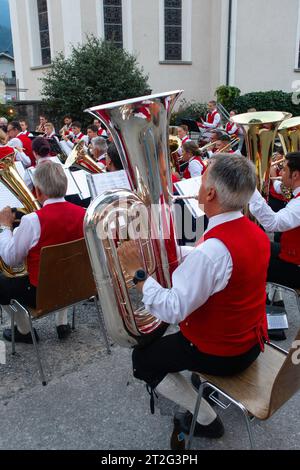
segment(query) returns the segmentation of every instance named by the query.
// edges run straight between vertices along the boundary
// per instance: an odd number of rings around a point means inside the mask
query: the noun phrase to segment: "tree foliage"
[[[42,79],[42,97],[50,113],[57,118],[61,118],[66,114],[71,114],[74,119],[78,119],[84,122],[90,121],[89,116],[83,113],[84,109],[102,104],[149,94],[148,77],[139,66],[135,57],[124,50],[115,46],[110,42],[100,40],[93,36],[88,36],[85,43],[72,48],[70,57],[66,58],[63,53],[59,53],[53,60],[51,67]]]
[[[235,108],[241,113],[247,112],[247,109],[254,108],[258,111],[283,111],[291,113],[295,116],[300,115],[300,105],[293,102],[293,97],[292,93],[284,92],[280,90],[279,91],[271,90],[273,91],[259,92],[254,92],[246,94],[236,98],[234,101],[233,106]]]
[[[215,94],[217,98],[217,101],[220,103],[229,111],[233,108],[233,105],[236,99],[240,96],[241,90],[237,87],[221,85],[216,90]]]

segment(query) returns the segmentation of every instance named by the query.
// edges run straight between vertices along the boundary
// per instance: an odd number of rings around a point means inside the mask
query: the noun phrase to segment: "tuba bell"
[[[171,199],[168,193],[172,191],[168,132],[171,113],[175,103],[182,92],[176,91],[167,93],[143,97],[96,107],[86,110],[98,119],[109,129],[118,150],[132,190],[121,190],[107,191],[93,202],[87,212],[84,225],[85,236],[106,326],[110,335],[119,345],[127,347],[146,343],[163,334],[168,326],[150,314],[142,303],[140,294],[136,290],[134,284],[122,270],[116,248],[125,240],[134,239],[144,265],[144,270],[164,287],[171,287],[171,275],[178,265],[173,220],[170,209]]]
[[[14,163],[15,153],[13,153],[0,160],[0,180],[20,201],[23,205],[22,213],[27,214],[40,209],[40,205],[22,179],[17,170]],[[20,277],[27,274],[26,267],[25,265],[14,267],[7,266],[0,257],[0,270],[6,277]]]
[[[91,174],[96,174],[104,172],[97,164],[88,154],[84,149],[85,145],[84,141],[81,141],[77,144],[76,144],[66,161],[64,166],[67,169],[73,166],[74,167],[79,169],[84,170]]]
[[[251,112],[234,116],[231,118],[233,122],[239,126],[243,131],[245,138],[248,158],[254,163],[256,169],[257,181],[257,186],[259,191],[263,196],[268,197],[269,193],[269,175],[273,152],[275,139],[279,126],[283,121],[291,116],[290,114],[283,112],[278,112],[269,111],[265,112]]]

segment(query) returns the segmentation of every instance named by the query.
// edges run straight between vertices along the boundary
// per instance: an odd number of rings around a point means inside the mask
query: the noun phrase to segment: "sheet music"
[[[93,199],[102,194],[107,190],[120,189],[131,189],[129,181],[125,170],[119,170],[121,171],[102,173],[94,175],[90,175],[88,178],[89,182],[89,186],[92,198]]]
[[[74,179],[70,170],[64,168],[64,171],[66,176],[68,180],[68,186],[66,196],[77,194],[81,197],[81,190],[77,183]],[[28,168],[28,173],[33,184],[34,186],[34,178],[35,168]],[[52,157],[51,160],[53,163],[57,163],[63,166],[61,162],[58,158],[59,157]]]
[[[275,329],[288,329],[288,324],[287,315],[285,314],[267,314],[268,329],[272,330]]]
[[[20,176],[23,180],[25,180],[26,170],[23,165],[22,162],[18,161],[14,163],[16,164],[15,165],[18,172]]]
[[[0,210],[4,209],[6,207],[16,208],[20,208],[24,206],[23,205],[14,195],[11,191],[9,191],[7,187],[1,182],[0,183]]]
[[[87,176],[88,174],[87,172],[83,170],[79,170],[79,171],[72,172],[72,175],[76,182],[78,187],[80,188],[81,194],[82,199],[86,199],[90,197],[92,197],[91,196],[87,180]]]
[[[202,177],[200,176],[184,180],[183,180],[174,184],[176,189],[180,196],[189,196],[198,195],[200,189]],[[205,216],[203,210],[199,207],[197,199],[186,199],[184,201],[192,215],[196,218],[201,218],[199,217]]]

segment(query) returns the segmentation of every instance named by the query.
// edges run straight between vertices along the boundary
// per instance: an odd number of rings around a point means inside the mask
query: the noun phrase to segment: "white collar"
[[[66,202],[65,199],[66,198],[51,198],[53,199],[49,199],[44,202],[43,207],[46,207],[48,205],[60,203],[62,203]]]
[[[233,212],[228,212],[220,214],[214,216],[209,219],[209,223],[207,229],[205,233],[206,233],[211,230],[217,226],[222,224],[228,222],[239,219],[243,217],[243,214],[239,211],[231,211]]]
[[[294,197],[298,196],[300,193],[300,186],[296,188],[293,192]]]

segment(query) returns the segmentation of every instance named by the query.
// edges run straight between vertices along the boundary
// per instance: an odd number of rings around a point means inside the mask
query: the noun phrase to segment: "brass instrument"
[[[284,120],[280,126],[279,125],[278,134],[285,154],[291,152],[300,152],[300,116],[299,116]]]
[[[80,141],[79,143],[75,145],[72,151],[68,157],[65,163],[65,168],[67,169],[73,166],[77,168],[82,169],[92,174],[96,174],[104,172],[90,156],[86,153],[84,149],[85,145],[84,141]]]
[[[180,163],[183,158],[182,155],[179,155],[178,152],[182,147],[182,142],[180,138],[174,135],[169,135],[169,146],[170,152],[171,166],[172,172],[177,173],[175,172],[180,173]]]
[[[0,160],[0,181],[20,200],[24,207],[23,212],[27,214],[40,209],[40,205],[26,185],[16,169],[14,162],[15,152]],[[18,277],[27,275],[26,266],[22,265],[18,267],[8,267],[0,257],[0,270],[6,277]]]
[[[283,112],[276,112],[270,111],[268,112],[253,112],[237,115],[232,117],[233,122],[240,126],[244,133],[247,150],[247,156],[255,164],[257,179],[257,186],[260,193],[267,197],[269,193],[269,175],[273,152],[275,138],[277,134],[279,126],[283,121],[291,116],[290,114]]]
[[[236,144],[240,142],[240,137],[239,139],[238,137],[234,139],[230,142],[222,149],[215,152],[215,154],[222,153],[226,153],[226,151]]]
[[[171,200],[168,193],[172,193],[168,124],[175,103],[182,92],[177,91],[168,93],[143,97],[101,106],[87,110],[107,127],[112,135],[133,191],[121,189],[106,192],[95,200],[87,211],[84,226],[86,240],[106,326],[113,340],[122,346],[128,347],[147,342],[162,335],[166,329],[166,324],[150,314],[142,303],[133,283],[123,271],[118,257],[117,248],[122,244],[122,240],[134,239],[141,258],[144,270],[156,279],[164,287],[171,288],[171,274],[178,265],[173,219],[170,210]],[[139,224],[135,226],[138,213]]]

